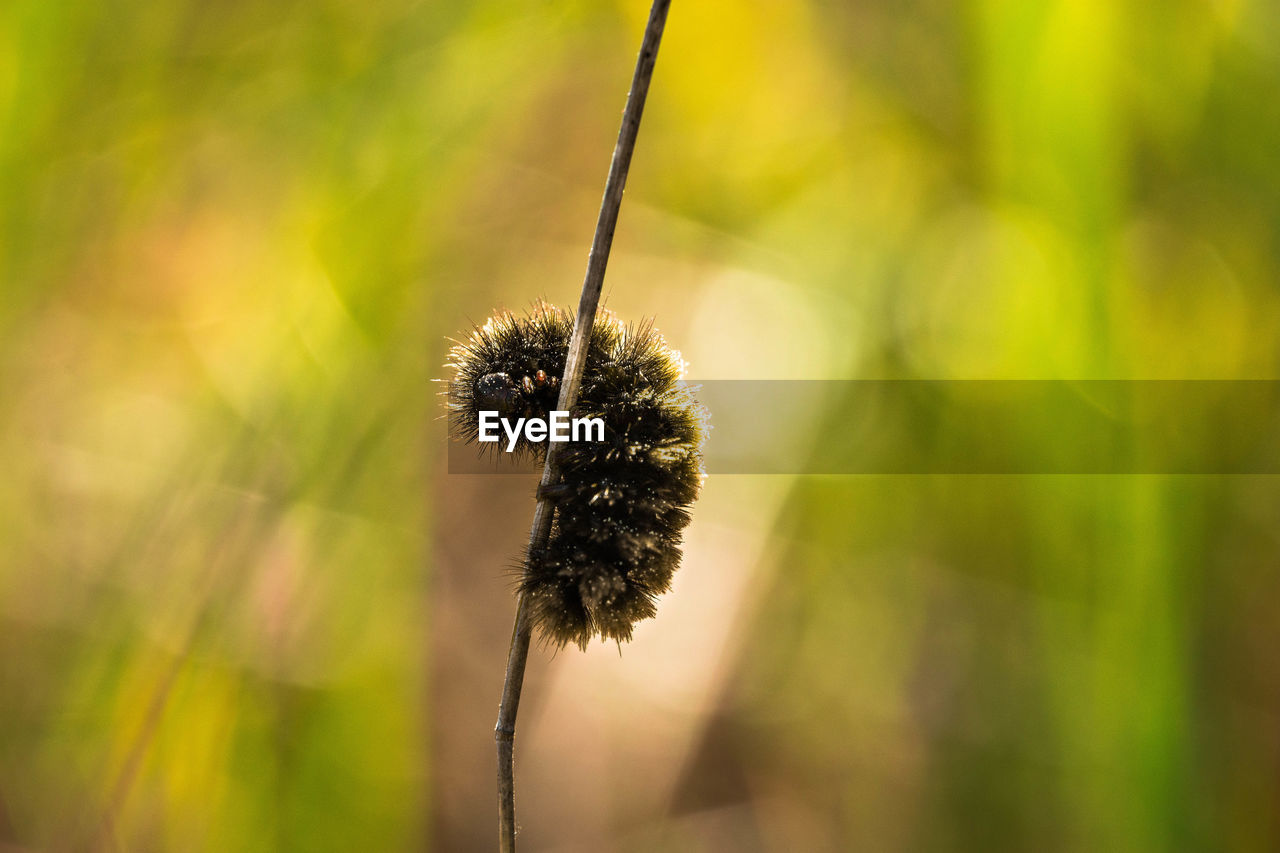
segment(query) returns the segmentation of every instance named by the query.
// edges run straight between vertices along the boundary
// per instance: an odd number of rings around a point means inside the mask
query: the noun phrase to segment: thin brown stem
[[[653,0],[611,163],[588,263],[556,409],[563,411],[572,410],[580,385],[627,176],[666,18],[671,0]],[[515,853],[515,829],[513,756],[515,725],[531,637],[528,606],[522,594],[518,603],[495,734],[498,758],[499,842],[501,853]],[[528,548],[529,556],[548,542],[554,513],[554,502],[541,497],[536,506]],[[554,486],[559,479],[555,444],[549,444],[540,487]]]

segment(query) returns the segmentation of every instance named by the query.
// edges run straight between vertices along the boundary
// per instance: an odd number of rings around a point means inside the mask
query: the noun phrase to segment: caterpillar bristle
[[[630,639],[636,622],[656,615],[656,597],[668,590],[681,556],[680,543],[702,480],[701,451],[707,415],[682,383],[683,361],[647,320],[630,326],[601,310],[591,331],[585,368],[573,417],[600,417],[606,426],[604,442],[579,441],[562,444],[558,459],[562,481],[555,494],[556,516],[547,546],[530,555],[523,565],[519,589],[528,603],[532,622],[546,641],[559,647],[572,643],[584,648],[593,637],[622,642]],[[449,363],[455,374],[448,391],[450,430],[468,444],[479,440],[479,410],[498,409],[504,416],[545,418],[557,404],[574,315],[547,303],[537,303],[523,316],[500,311],[451,349]],[[522,457],[541,456],[548,445],[527,441],[522,434],[512,452]]]

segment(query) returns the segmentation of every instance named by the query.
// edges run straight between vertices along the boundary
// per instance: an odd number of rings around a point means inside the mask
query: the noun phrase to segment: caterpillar
[[[656,614],[655,596],[667,591],[681,558],[681,539],[702,482],[702,445],[706,429],[706,414],[682,382],[684,362],[649,322],[627,326],[609,311],[601,311],[592,328],[582,381],[572,416],[599,417],[605,422],[604,441],[572,441],[558,446],[561,482],[539,496],[553,499],[556,512],[547,546],[527,555],[518,589],[529,607],[531,623],[545,640],[561,648],[570,642],[584,648],[593,637],[629,641],[635,623]],[[539,302],[523,317],[500,311],[450,350],[449,418],[452,435],[467,443],[479,441],[479,411],[497,411],[502,418],[545,417],[556,407],[574,320],[570,312]],[[512,453],[541,456],[549,446],[520,437]]]

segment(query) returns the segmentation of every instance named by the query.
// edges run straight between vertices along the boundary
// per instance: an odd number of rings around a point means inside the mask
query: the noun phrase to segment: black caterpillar
[[[558,446],[562,483],[550,490],[557,512],[547,547],[529,555],[520,583],[533,623],[547,640],[561,646],[571,642],[585,648],[591,637],[629,641],[635,622],[656,615],[655,597],[668,590],[681,556],[681,538],[702,481],[701,448],[705,430],[705,412],[682,383],[683,361],[650,325],[626,326],[611,313],[602,311],[593,325],[582,382],[572,417],[601,417],[606,425],[604,442],[571,442]],[[455,435],[468,443],[478,440],[480,410],[498,411],[503,418],[546,417],[556,406],[574,320],[570,312],[539,303],[525,317],[499,312],[449,353],[455,373],[449,392],[450,426]],[[542,456],[549,445],[527,441],[522,434],[514,453]]]

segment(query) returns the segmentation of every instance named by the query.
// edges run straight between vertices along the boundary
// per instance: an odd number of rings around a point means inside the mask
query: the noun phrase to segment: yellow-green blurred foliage
[[[159,851],[488,849],[495,834],[491,730],[513,609],[510,574],[531,517],[531,483],[516,477],[448,477],[438,395],[447,334],[538,297],[573,304],[647,4],[642,1],[523,3],[7,0],[0,11],[0,848]],[[553,850],[1273,850],[1280,846],[1280,493],[1267,477],[711,477],[675,591],[629,647],[533,654],[517,743],[518,807],[526,847]],[[1265,0],[871,0],[859,2],[674,2],[606,283],[607,304],[628,318],[652,315],[701,378],[1273,378],[1280,344],[1280,10]],[[796,445],[815,455],[843,437],[816,412]],[[1013,423],[991,425],[1027,447],[1037,438]]]

